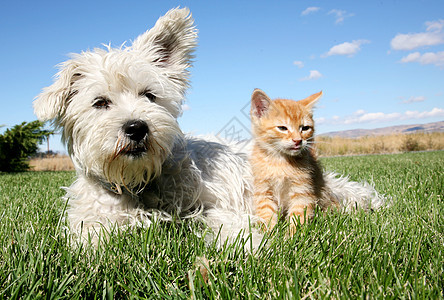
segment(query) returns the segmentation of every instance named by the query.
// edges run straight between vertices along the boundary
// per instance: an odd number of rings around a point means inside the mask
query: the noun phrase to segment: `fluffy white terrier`
[[[154,216],[170,220],[173,216],[202,218],[217,234],[222,226],[221,241],[243,232],[248,232],[250,218],[253,214],[252,201],[251,173],[246,154],[236,150],[234,145],[222,144],[210,139],[201,139],[185,136],[180,129],[176,120],[181,112],[181,104],[188,85],[189,69],[197,35],[188,9],[173,9],[159,19],[153,28],[141,35],[128,47],[116,49],[110,47],[73,55],[71,59],[63,63],[53,85],[44,89],[34,103],[35,113],[41,121],[53,120],[55,125],[62,130],[62,138],[74,163],[78,179],[66,190],[69,201],[68,219],[72,232],[96,240],[102,228],[109,229],[113,226],[150,224]],[[377,207],[382,200],[372,188],[327,174],[327,183],[343,202],[344,206]],[[259,243],[261,236],[257,233],[253,233],[254,246]]]

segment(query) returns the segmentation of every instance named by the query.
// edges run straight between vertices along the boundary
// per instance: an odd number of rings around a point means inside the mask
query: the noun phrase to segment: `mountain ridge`
[[[334,131],[320,134],[317,136],[324,137],[337,137],[352,138],[356,138],[364,136],[376,136],[398,134],[407,134],[417,132],[423,132],[427,133],[436,132],[444,132],[444,121],[435,122],[422,124],[404,125],[391,126],[372,129],[357,129],[341,131]]]

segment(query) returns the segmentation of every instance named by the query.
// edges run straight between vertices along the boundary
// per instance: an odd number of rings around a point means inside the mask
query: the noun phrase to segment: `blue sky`
[[[192,85],[187,95],[185,112],[179,121],[184,131],[196,134],[226,134],[227,130],[248,133],[249,121],[247,117],[250,95],[254,88],[261,88],[272,98],[301,99],[321,90],[325,93],[315,112],[317,133],[360,128],[375,128],[394,125],[424,123],[444,120],[444,0],[322,1],[310,0],[290,1],[130,1],[1,1],[0,8],[0,37],[3,44],[0,48],[0,123],[9,127],[22,122],[35,120],[31,103],[44,87],[50,85],[57,70],[55,66],[66,59],[69,53],[100,47],[104,43],[119,46],[126,41],[131,41],[154,24],[157,18],[173,7],[190,7],[199,33],[199,44],[192,73]],[[63,148],[56,137],[51,142],[51,148],[60,152]]]

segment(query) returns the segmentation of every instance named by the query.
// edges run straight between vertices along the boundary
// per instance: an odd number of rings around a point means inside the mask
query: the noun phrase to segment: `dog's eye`
[[[301,131],[307,131],[311,129],[311,127],[309,126],[302,126],[301,129]]]
[[[154,102],[155,102],[156,98],[156,96],[148,90],[143,91],[140,95],[143,96],[145,96],[149,101]]]
[[[93,107],[100,109],[107,109],[111,103],[112,102],[108,99],[103,97],[97,97],[94,102]]]

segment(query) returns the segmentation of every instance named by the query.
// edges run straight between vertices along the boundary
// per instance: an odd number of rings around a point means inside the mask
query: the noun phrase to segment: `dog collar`
[[[131,197],[132,198],[137,198],[141,199],[141,195],[145,189],[146,187],[145,185],[141,186],[140,184],[137,188],[129,190],[126,186],[120,185],[113,183],[107,182],[99,179],[99,181],[103,188],[104,188],[108,191],[116,195],[126,195]]]

